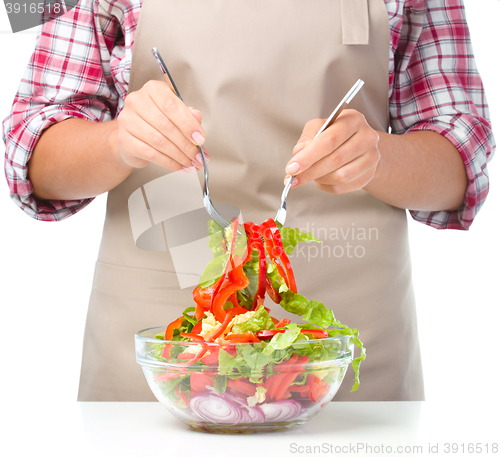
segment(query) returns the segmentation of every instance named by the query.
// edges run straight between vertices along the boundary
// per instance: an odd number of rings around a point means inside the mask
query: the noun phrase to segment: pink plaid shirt
[[[95,122],[114,120],[123,107],[129,81],[133,43],[142,0],[80,0],[77,6],[66,14],[44,25],[14,101],[11,114],[3,123],[3,134],[6,145],[5,171],[12,198],[32,218],[48,221],[63,220],[86,206],[92,199],[72,201],[37,201],[32,194],[32,186],[27,177],[27,164],[36,143],[44,129],[67,118],[76,117]],[[392,133],[397,134],[420,130],[433,130],[447,137],[460,152],[466,168],[469,181],[463,207],[457,211],[440,211],[436,212],[410,211],[414,219],[437,228],[467,229],[486,198],[489,185],[487,163],[495,147],[484,90],[474,60],[469,33],[461,0],[385,0],[391,32],[389,78],[389,98]]]

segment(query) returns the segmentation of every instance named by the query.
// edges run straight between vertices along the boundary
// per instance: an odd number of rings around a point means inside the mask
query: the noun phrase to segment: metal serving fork
[[[204,169],[204,178],[203,201],[205,207],[210,217],[223,228],[231,227],[231,223],[227,221],[224,217],[222,217],[216,209],[211,200],[209,190],[209,174],[204,152],[202,147],[198,146],[202,158]],[[161,70],[171,85],[179,99],[183,100],[175,84],[173,79],[156,47],[153,47],[152,52],[154,57]]]
[[[336,120],[343,110],[351,101],[365,83],[359,79],[353,86],[325,122],[314,138],[315,139],[327,128],[332,125],[335,120]],[[291,187],[293,176],[287,181],[282,194],[280,207],[274,219],[275,221],[283,226],[286,219],[286,201],[288,193]]]

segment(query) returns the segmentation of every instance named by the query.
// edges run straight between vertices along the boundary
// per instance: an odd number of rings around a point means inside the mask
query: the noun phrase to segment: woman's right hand
[[[202,159],[197,146],[203,144],[205,140],[205,134],[201,124],[201,114],[197,109],[187,107],[174,93],[167,82],[151,80],[139,90],[131,93],[126,97],[124,107],[117,119],[118,125],[116,140],[117,151],[121,159],[127,164],[135,168],[142,168],[151,162],[171,170],[176,171],[194,166],[198,169],[202,167]]]

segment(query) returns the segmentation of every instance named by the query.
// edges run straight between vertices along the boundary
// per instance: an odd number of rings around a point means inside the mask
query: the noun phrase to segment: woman
[[[494,147],[482,85],[474,64],[462,5],[459,0],[412,1],[352,0],[279,1],[182,1],[138,0],[100,1],[82,0],[73,11],[45,25],[24,82],[15,101],[13,113],[4,126],[8,154],[7,173],[14,199],[34,218],[59,221],[90,203],[91,197],[109,190],[107,213],[87,322],[79,399],[84,400],[153,400],[134,358],[132,334],[139,329],[170,321],[190,300],[190,291],[179,289],[171,260],[165,253],[140,251],[134,244],[127,213],[127,198],[142,185],[168,172],[200,164],[196,146],[203,143],[212,156],[210,167],[212,200],[240,206],[245,220],[260,222],[276,214],[284,172],[295,176],[286,225],[309,229],[323,241],[321,249],[301,251],[293,261],[300,291],[307,297],[325,302],[346,325],[359,328],[369,356],[362,366],[362,384],[358,392],[348,395],[349,379],[336,398],[350,400],[423,400],[423,390],[406,226],[405,207],[418,220],[438,228],[468,229],[487,193],[486,161]],[[316,140],[312,139],[331,110],[359,77],[366,84],[349,109]],[[157,45],[185,98],[198,108],[187,108],[169,89],[149,52]]]

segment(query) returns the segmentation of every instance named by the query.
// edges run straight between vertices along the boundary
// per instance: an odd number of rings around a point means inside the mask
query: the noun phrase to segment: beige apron
[[[276,214],[283,186],[284,168],[307,120],[327,117],[358,77],[367,83],[350,106],[362,112],[372,127],[383,132],[388,130],[388,71],[389,35],[387,11],[383,0],[182,0],[144,0],[135,40],[129,92],[140,89],[149,79],[164,79],[150,52],[156,45],[166,62],[186,103],[201,110],[207,138],[205,146],[212,156],[209,167],[212,201],[241,207],[244,220],[259,223]],[[423,389],[405,211],[390,206],[363,191],[337,196],[320,191],[311,183],[289,192],[287,226],[310,230],[323,244],[299,246],[292,259],[299,291],[310,299],[323,301],[345,325],[358,328],[367,349],[367,359],[361,366],[361,387],[351,395],[352,372],[348,374],[336,398],[340,400],[422,400]],[[85,335],[79,400],[154,401],[134,356],[134,333],[140,329],[167,324],[193,303],[190,289],[181,290],[168,252],[145,252],[134,245],[127,208],[128,197],[142,185],[168,172],[153,164],[135,171],[120,185],[109,193],[107,212],[89,309]],[[287,315],[268,299],[267,303],[277,317]]]

